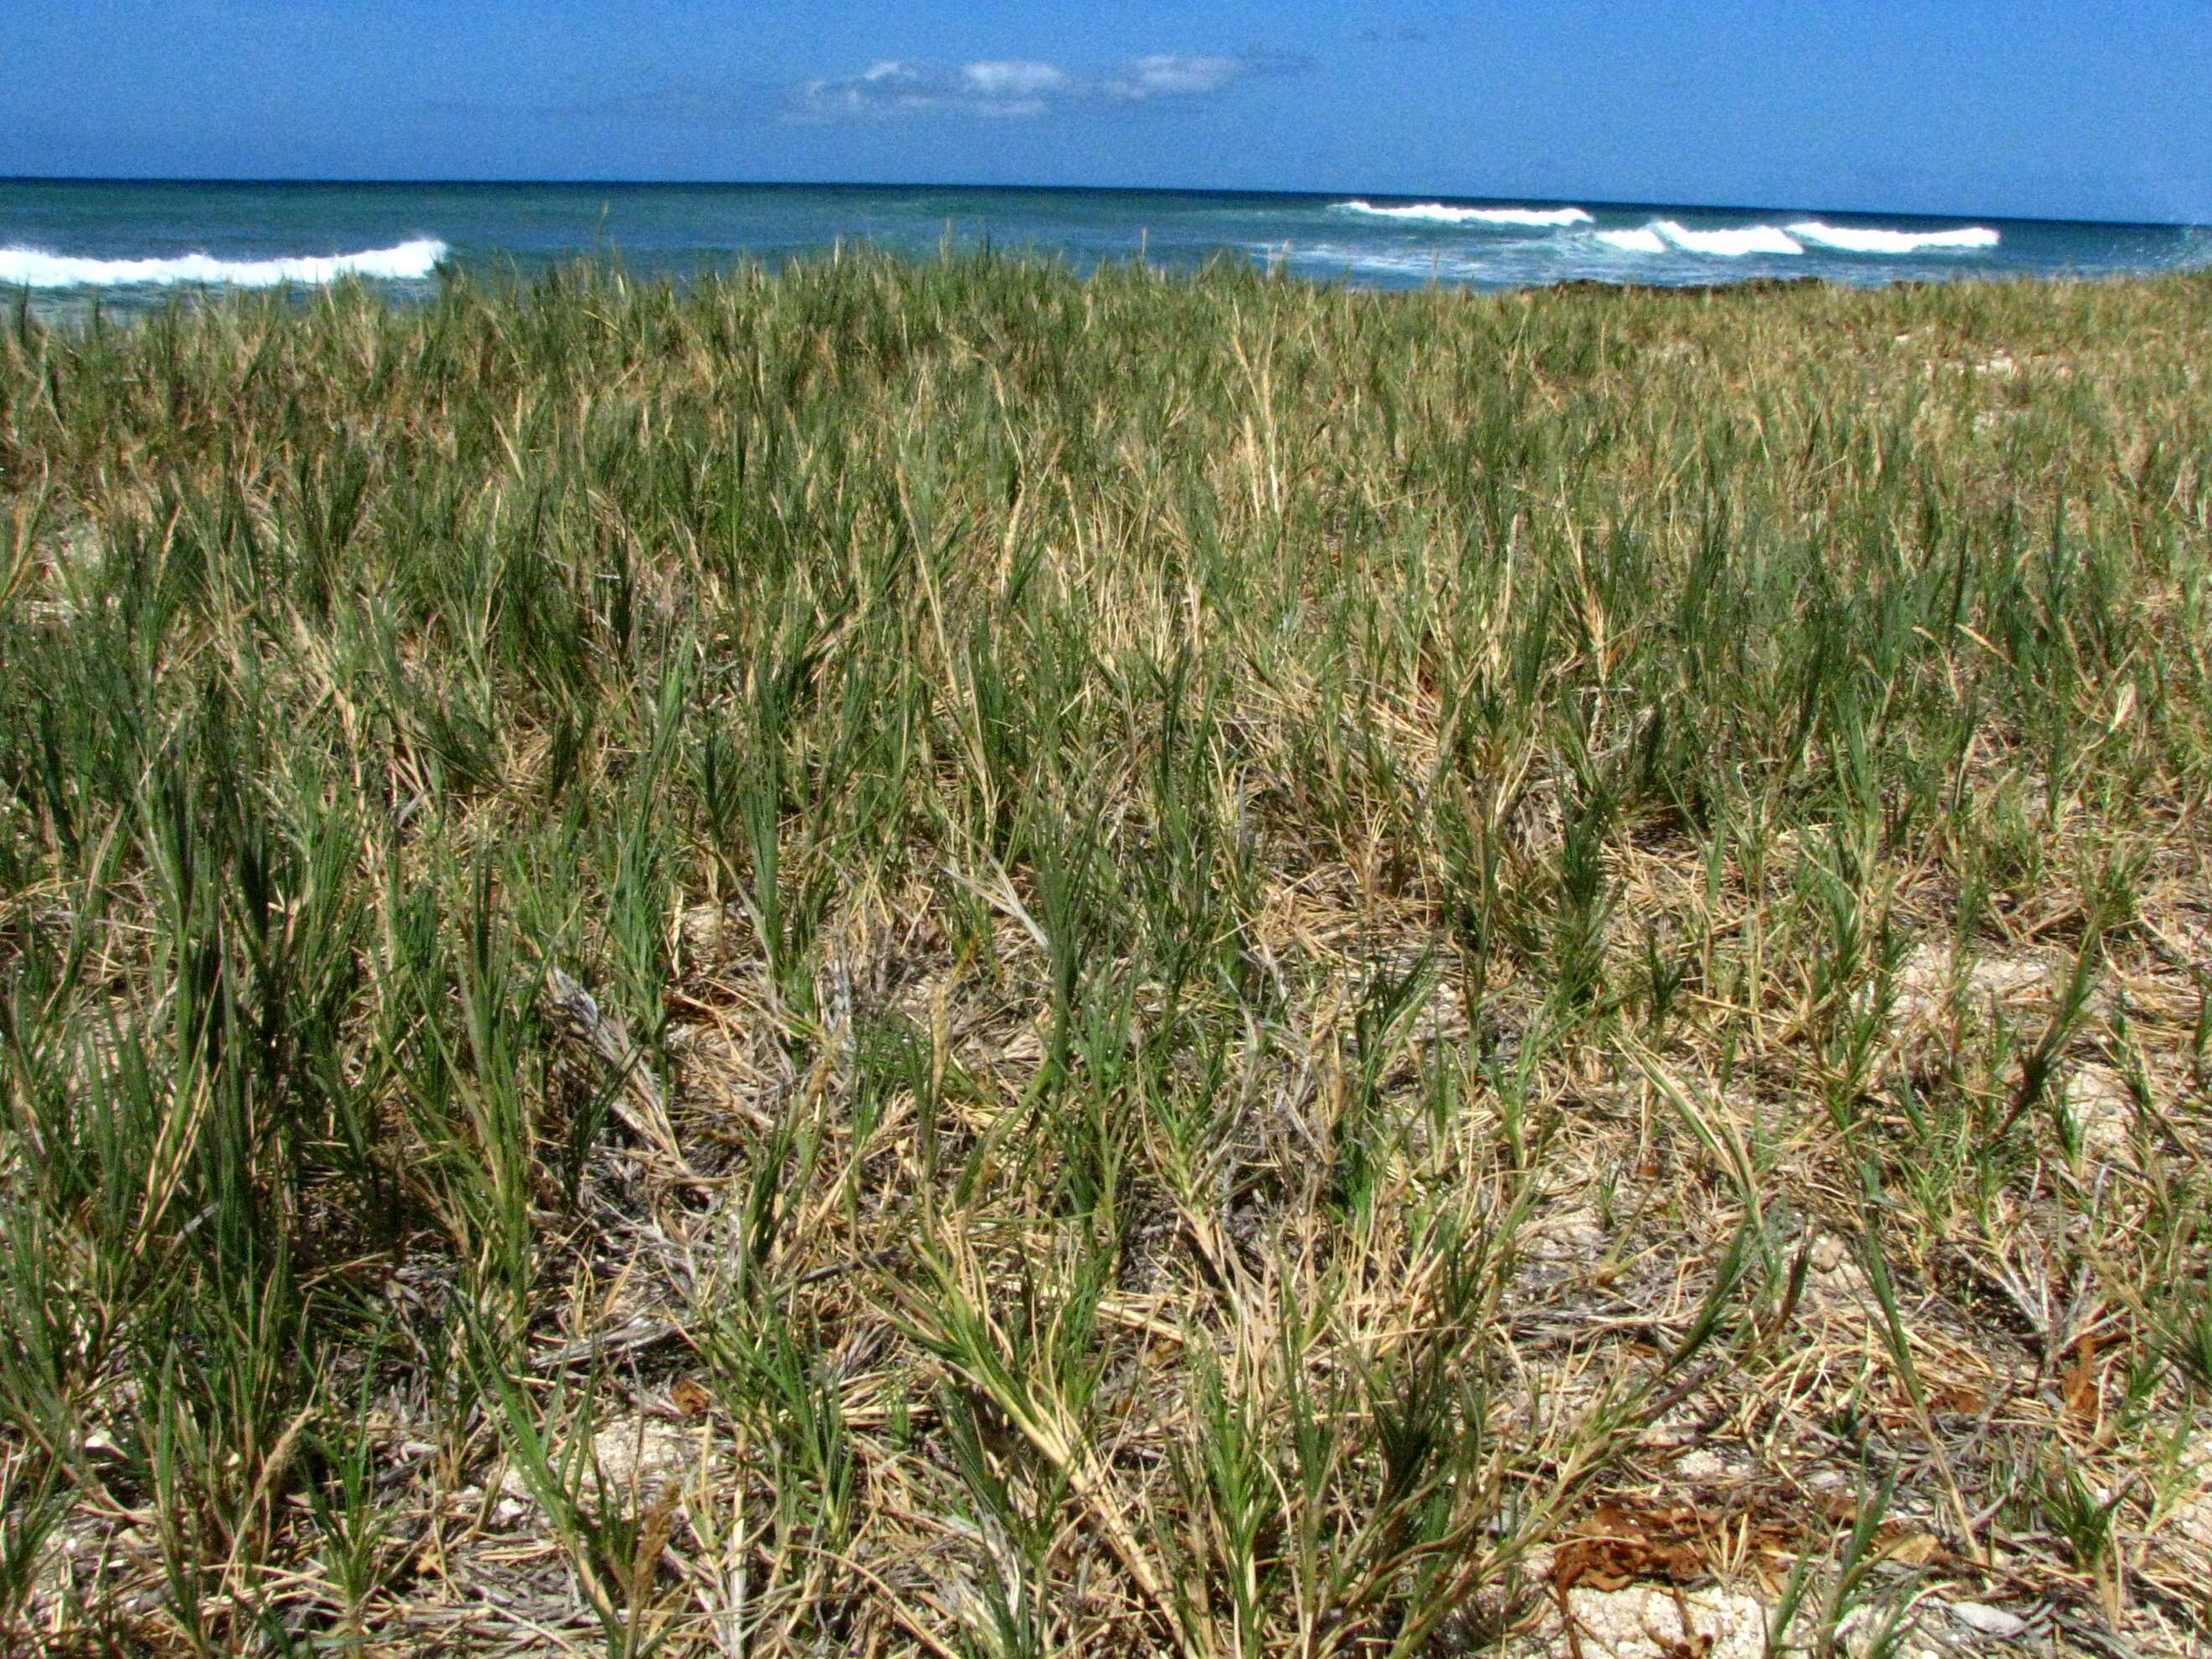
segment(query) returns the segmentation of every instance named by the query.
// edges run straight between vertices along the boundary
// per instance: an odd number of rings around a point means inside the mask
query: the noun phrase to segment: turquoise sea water
[[[530,273],[582,254],[613,257],[636,276],[690,278],[750,258],[773,262],[860,241],[925,256],[950,242],[1034,252],[1082,268],[1139,256],[1177,269],[1222,256],[1279,265],[1298,276],[1386,288],[1440,283],[1504,289],[1575,280],[1696,285],[1759,276],[1815,276],[1859,284],[1972,276],[2095,275],[2212,264],[2212,233],[2201,228],[1852,215],[1805,210],[1736,210],[1654,204],[1036,189],[779,185],[368,185],[0,181],[0,292],[25,291],[45,314],[141,309],[172,293],[223,286],[315,285],[350,273],[403,296],[433,290],[440,267]]]

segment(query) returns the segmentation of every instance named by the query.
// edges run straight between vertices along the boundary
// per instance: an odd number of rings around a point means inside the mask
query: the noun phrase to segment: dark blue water
[[[29,288],[41,312],[134,309],[179,288],[318,284],[349,273],[404,295],[431,290],[438,265],[528,274],[584,253],[614,257],[636,276],[690,278],[750,258],[770,262],[863,242],[926,257],[950,242],[1034,252],[1081,268],[1139,257],[1182,269],[1226,254],[1315,278],[1389,288],[1440,283],[1497,289],[1577,279],[1688,285],[1759,276],[1815,276],[1856,284],[1973,276],[2103,275],[2212,264],[2212,233],[2192,228],[1665,206],[1186,192],[864,186],[218,184],[0,181],[0,289]]]

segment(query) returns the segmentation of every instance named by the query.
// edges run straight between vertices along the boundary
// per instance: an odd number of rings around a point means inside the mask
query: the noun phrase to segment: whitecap
[[[1339,211],[1410,222],[1483,225],[1535,228],[1559,228],[1589,223],[1593,216],[1582,208],[1571,206],[1553,209],[1525,208],[1466,208],[1436,203],[1400,206],[1376,205],[1363,200],[1353,200],[1334,204]]]
[[[1656,232],[1647,227],[1603,230],[1596,233],[1597,239],[1609,246],[1629,252],[1662,254],[1667,251],[1667,244]]]
[[[1759,254],[1800,255],[1804,248],[1787,233],[1778,227],[1764,225],[1710,230],[1693,230],[1671,220],[1653,221],[1649,228],[1675,247],[1686,252],[1714,257],[1737,258]]]
[[[1926,252],[1961,252],[1982,250],[1998,246],[2002,238],[1996,230],[1983,227],[1917,233],[1883,228],[1832,226],[1815,220],[1790,224],[1787,234],[1802,241],[1842,252],[1893,255]]]
[[[419,281],[430,277],[450,251],[443,241],[422,238],[391,247],[329,256],[246,260],[221,259],[201,252],[173,258],[106,259],[63,255],[25,246],[0,247],[0,286],[55,289],[192,284],[261,289],[287,283],[319,287],[351,275],[374,280]]]

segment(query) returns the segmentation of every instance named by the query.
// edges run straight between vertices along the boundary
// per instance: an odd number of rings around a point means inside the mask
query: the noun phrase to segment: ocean
[[[1178,270],[1220,257],[1249,260],[1307,278],[1391,289],[1435,283],[1503,289],[1572,281],[1681,285],[1805,276],[1853,284],[2013,276],[2086,276],[2212,264],[2212,232],[2202,228],[1598,203],[1103,190],[791,185],[197,183],[0,180],[0,289],[49,318],[137,312],[173,296],[225,287],[308,289],[352,276],[402,299],[434,292],[441,269],[527,276],[583,255],[616,260],[636,277],[691,279],[750,258],[769,264],[862,243],[927,258],[946,246],[992,247],[1061,260],[1079,270],[1137,257]]]

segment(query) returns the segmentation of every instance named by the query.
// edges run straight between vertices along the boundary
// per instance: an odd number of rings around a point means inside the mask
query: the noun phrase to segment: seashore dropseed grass
[[[2012,1635],[2064,1653],[2179,1651],[2211,1638],[2212,848],[2212,278],[1717,293],[1362,294],[1224,264],[1193,277],[955,254],[929,264],[849,253],[670,289],[589,267],[394,308],[352,287],[49,331],[17,309],[0,363],[0,1645],[58,1651],[1346,1655],[1905,1651]]]

